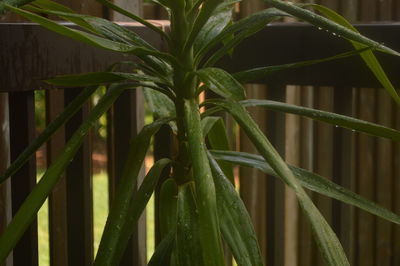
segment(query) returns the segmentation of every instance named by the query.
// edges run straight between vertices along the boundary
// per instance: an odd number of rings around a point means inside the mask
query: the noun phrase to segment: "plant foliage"
[[[166,33],[150,23],[106,0],[98,0],[104,5],[148,27],[164,39],[168,48],[163,51],[157,50],[138,35],[111,21],[77,13],[66,7],[49,0],[36,0],[22,7],[17,7],[30,1],[3,1],[0,6],[16,13],[52,31],[92,46],[138,57],[131,73],[115,71],[113,67],[102,72],[54,77],[46,82],[59,86],[89,86],[39,137],[0,177],[3,182],[19,169],[35,151],[42,144],[64,123],[69,119],[98,86],[107,86],[107,92],[91,112],[89,116],[68,143],[64,150],[48,170],[19,210],[0,239],[0,261],[4,261],[32,220],[80,145],[82,140],[94,123],[126,89],[143,88],[149,105],[157,119],[146,127],[130,142],[129,153],[113,205],[112,205],[94,265],[117,265],[132,231],[151,194],[164,167],[171,163],[170,177],[161,184],[161,231],[162,239],[150,261],[150,265],[225,265],[222,243],[227,244],[237,263],[242,266],[261,265],[263,260],[249,216],[233,184],[233,172],[230,163],[257,168],[278,178],[293,190],[305,215],[309,221],[321,253],[327,265],[350,265],[336,235],[311,200],[304,189],[309,189],[363,209],[384,219],[399,224],[399,216],[318,175],[287,165],[246,110],[246,106],[258,106],[281,112],[300,115],[375,136],[400,141],[400,131],[345,116],[282,103],[263,100],[247,100],[242,82],[248,82],[284,69],[298,67],[359,54],[396,103],[400,103],[399,97],[374,55],[374,50],[399,57],[399,53],[358,33],[345,19],[331,10],[318,5],[297,5],[278,0],[264,0],[272,7],[237,21],[232,21],[232,9],[236,0],[160,0],[154,1],[169,12],[172,29]],[[230,53],[240,42],[264,28],[268,23],[291,15],[351,41],[356,50],[325,59],[252,69],[233,74],[214,66],[220,58]],[[176,141],[177,154],[172,158],[165,158],[156,162],[140,187],[136,189],[136,181],[151,139],[162,125],[170,125]],[[257,148],[260,156],[230,151],[227,134],[222,119],[211,115],[218,110],[223,110],[230,114]],[[55,16],[76,24],[78,28],[67,27],[43,16],[43,14]],[[210,90],[221,98],[200,102],[199,93]],[[211,108],[204,113],[199,112],[203,104]],[[319,15],[305,8],[315,9],[323,15]],[[209,148],[220,150],[209,152]]]

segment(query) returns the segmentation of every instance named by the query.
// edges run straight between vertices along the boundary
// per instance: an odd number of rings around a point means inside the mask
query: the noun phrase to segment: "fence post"
[[[17,157],[30,143],[35,138],[34,97],[34,91],[25,91],[21,92],[9,92],[9,110],[10,132],[10,151],[11,161],[14,161]],[[11,178],[12,196],[12,210],[14,216],[17,211],[36,183],[36,160],[34,156]],[[38,265],[37,221],[35,220],[29,227],[13,250],[13,261],[14,265]]]

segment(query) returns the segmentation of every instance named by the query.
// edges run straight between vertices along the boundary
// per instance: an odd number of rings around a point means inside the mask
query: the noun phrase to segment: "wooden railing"
[[[86,46],[49,32],[35,24],[0,24],[0,103],[0,172],[35,138],[34,117],[34,90],[46,89],[46,112],[48,123],[80,92],[81,88],[58,89],[47,86],[39,80],[53,75],[105,70],[108,65],[128,58],[113,53]],[[394,143],[376,139],[291,116],[259,110],[262,125],[279,152],[290,162],[317,172],[395,211],[400,214],[400,147]],[[333,111],[383,123],[394,128],[400,128],[400,111],[380,88],[375,79],[359,58],[353,57],[324,64],[276,73],[256,83],[267,85],[267,98],[320,108],[329,108]],[[242,171],[240,189],[255,223],[267,265],[322,265],[304,218],[299,212],[295,201],[288,190],[276,179],[260,176],[264,183],[253,194],[254,178]],[[50,239],[50,258],[52,265],[91,265],[93,256],[91,144],[88,138],[49,199]],[[351,48],[346,42],[335,36],[302,24],[276,24],[267,28],[238,47],[231,58],[224,58],[219,65],[232,72],[252,67],[280,64],[331,56]],[[377,258],[384,258],[391,265],[400,265],[400,228],[332,200],[313,195],[316,203],[337,232],[353,265],[364,265],[362,257],[372,258],[374,266]],[[109,194],[112,201],[116,184],[126,153],[127,143],[143,125],[143,102],[140,91],[128,91],[115,103],[108,117],[108,152]],[[34,156],[21,170],[1,187],[0,227],[4,229],[7,223],[36,182],[36,165]],[[14,250],[12,257],[14,265],[37,265],[37,229],[34,223]],[[88,103],[47,143],[47,159],[49,164],[60,151],[64,144],[87,114],[90,107]],[[359,25],[360,31],[392,48],[400,50],[400,25]],[[123,265],[145,265],[146,257],[145,224],[143,220],[125,256]],[[400,59],[379,54],[383,66],[395,85],[399,84]],[[170,152],[168,131],[160,131],[155,140],[155,157],[161,157]],[[161,50],[163,46],[161,39],[149,31],[136,25],[126,25]],[[246,141],[242,138],[237,147],[246,148]]]

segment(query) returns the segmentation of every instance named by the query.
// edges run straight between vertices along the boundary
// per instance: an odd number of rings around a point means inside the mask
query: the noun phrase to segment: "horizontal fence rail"
[[[46,107],[48,123],[82,90],[78,88],[59,90],[48,85],[41,80],[57,75],[105,70],[110,64],[133,59],[118,54],[91,47],[52,33],[35,24],[27,23],[5,23],[0,25],[0,105],[0,159],[0,172],[35,138],[34,117],[34,90],[46,89]],[[319,173],[356,192],[400,213],[399,197],[400,147],[394,143],[382,141],[297,117],[272,112],[258,111],[260,124],[278,150],[289,162]],[[318,65],[283,71],[254,82],[267,85],[265,92],[256,91],[262,97],[336,112],[382,123],[393,128],[400,127],[400,112],[381,89],[376,80],[358,56]],[[50,265],[91,265],[93,258],[92,189],[91,142],[89,137],[49,199],[50,233]],[[255,223],[267,265],[323,265],[312,240],[308,225],[297,209],[297,204],[288,190],[274,178],[260,176],[265,180],[253,195],[254,185],[241,179],[241,193],[253,218],[258,219]],[[332,56],[352,49],[348,42],[314,27],[299,23],[277,24],[269,26],[237,47],[231,57],[224,57],[218,65],[233,72],[255,67],[290,63]],[[389,257],[387,266],[400,264],[400,230],[360,211],[314,194],[313,199],[339,236],[353,265],[363,265],[362,256]],[[107,151],[110,201],[113,197],[129,141],[143,126],[143,101],[140,91],[129,91],[115,103],[108,115]],[[0,188],[0,214],[5,213],[0,222],[0,230],[8,222],[36,181],[36,163],[33,157],[25,167]],[[400,24],[368,24],[355,26],[364,34],[396,50],[400,51]],[[86,116],[90,108],[88,103],[47,143],[47,162],[51,163],[78,125]],[[13,251],[14,265],[37,265],[37,231],[35,223]],[[122,265],[146,265],[145,223],[143,219],[124,257]],[[385,70],[395,85],[400,84],[400,59],[377,53]],[[155,138],[154,158],[162,158],[171,152],[169,130],[161,130]],[[124,25],[158,48],[163,49],[162,39],[147,28],[132,23]],[[369,239],[378,239],[377,244],[363,243],[365,235]],[[246,140],[241,138],[237,146],[246,147]],[[287,85],[302,85],[307,87],[287,87]],[[160,241],[156,227],[155,240]],[[160,27],[166,27],[165,22],[159,22]],[[379,159],[378,167],[371,166]],[[385,237],[379,237],[383,229]],[[242,171],[243,177],[250,173]]]

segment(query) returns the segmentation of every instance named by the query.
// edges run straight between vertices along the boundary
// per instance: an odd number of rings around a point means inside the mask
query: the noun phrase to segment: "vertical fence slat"
[[[92,194],[92,178],[91,155],[90,141],[87,136],[66,171],[67,200],[68,248],[69,265],[91,265],[93,260],[93,217]],[[89,109],[88,104],[85,104],[82,109],[75,114],[65,125],[65,135],[67,140],[70,138],[87,116]],[[65,105],[70,102],[81,92],[81,88],[65,89]]]
[[[267,226],[269,223],[266,218],[267,218],[267,183],[266,176],[255,168],[240,168],[240,193],[243,200],[252,219],[253,225],[259,241],[260,247],[263,257],[268,259],[267,250],[273,248],[274,244],[267,241],[267,237],[269,237],[267,230]],[[259,124],[261,129],[265,132],[266,128],[265,124],[266,118],[266,112],[259,108],[248,108],[249,111],[255,121]],[[266,98],[266,88],[255,85],[247,85],[247,94],[248,98]],[[241,133],[240,140],[240,150],[247,152],[257,152],[254,146],[250,141],[243,133]],[[267,263],[268,266],[273,264]]]
[[[11,161],[13,161],[35,137],[34,110],[34,91],[28,91],[26,92],[15,92],[9,93],[9,107],[10,129],[10,151]],[[36,182],[36,161],[34,156],[11,178],[12,196],[12,211],[14,215],[32,189]],[[13,257],[14,265],[28,266],[29,265],[38,265],[37,236],[37,221],[35,220],[27,230],[21,239],[13,250]]]
[[[117,185],[123,169],[124,163],[127,157],[130,140],[136,135],[143,125],[143,100],[141,99],[142,95],[139,90],[127,90],[117,99],[109,116],[109,136],[108,134],[109,141],[108,148],[109,178],[110,194],[109,198],[111,203],[115,196]],[[121,265],[139,265],[137,266],[145,265],[146,259],[146,250],[145,246],[146,240],[144,232],[146,232],[145,222],[143,222],[144,216],[142,216],[141,221],[135,229],[134,236],[130,241],[126,249],[122,260]],[[143,178],[143,173],[139,179],[139,180]]]
[[[394,146],[395,150],[394,150],[393,177],[393,182],[394,182],[392,190],[393,196],[392,200],[393,204],[393,209],[395,213],[400,214],[400,177],[399,179],[400,173],[400,143],[396,143]],[[400,226],[396,225],[394,226],[392,243],[393,253],[393,258],[392,265],[400,265]],[[400,129],[400,109],[398,105],[394,105],[393,112],[395,116],[394,128]]]
[[[331,125],[317,122],[314,129],[315,131],[314,143],[315,141],[314,150],[314,158],[315,172],[328,179],[331,179],[333,174],[333,130]],[[333,87],[321,87],[315,89],[314,104],[315,109],[328,111],[332,111],[333,107]],[[313,198],[315,204],[328,223],[332,226],[332,200],[325,196],[315,193],[314,194]],[[313,247],[314,255],[315,265],[323,265],[325,264],[315,242]]]
[[[1,158],[0,163],[0,173],[6,170],[10,163],[10,147],[9,116],[8,93],[0,93],[0,154]],[[11,180],[9,179],[0,184],[0,233],[6,229],[7,225],[11,219]],[[0,265],[5,266],[12,266],[12,256],[9,256],[6,262]]]
[[[392,164],[393,156],[392,150],[393,144],[391,141],[383,139],[377,139],[376,161],[377,169],[375,178],[376,196],[376,202],[387,209],[392,209],[392,193],[391,193],[393,173],[393,168]],[[376,254],[375,265],[386,266],[391,265],[391,260],[392,252],[391,247],[392,223],[376,217]],[[384,89],[379,89],[377,93],[377,117],[378,123],[385,126],[392,127],[392,100]]]
[[[66,180],[64,175],[60,180],[49,197],[48,205],[49,207],[49,235],[50,261],[51,265],[64,266],[68,266],[68,247],[67,218],[67,201]],[[63,110],[64,102],[64,90],[48,90],[46,93],[46,116],[47,124],[54,120],[57,115]],[[61,151],[65,143],[65,137],[64,126],[57,131],[47,143],[47,166],[51,165],[55,158]]]
[[[280,180],[273,177],[268,177],[267,182],[267,227],[268,245],[267,257],[268,265],[283,265],[284,261],[284,238],[285,234],[284,230],[285,226],[284,220],[285,206],[285,184]],[[269,112],[267,115],[266,130],[266,134],[269,139],[282,158],[285,158],[285,116],[283,113]],[[269,84],[268,87],[267,98],[271,100],[284,102],[286,99],[286,86],[282,84]]]
[[[358,193],[367,198],[372,200],[376,200],[375,179],[376,169],[375,160],[376,146],[375,139],[360,133],[358,137],[357,158],[357,185]],[[362,211],[357,210],[357,258],[357,264],[366,266],[375,264],[376,254],[375,244],[376,240],[376,228],[375,217]],[[358,114],[361,119],[372,121],[376,120],[376,89],[363,88],[359,90],[357,106],[358,106]],[[363,0],[360,6],[358,17],[361,22],[365,22],[376,21],[378,18],[377,1],[369,0]]]
[[[373,200],[375,199],[375,166],[375,143],[373,138],[364,134],[359,134],[357,144],[357,193],[368,199]],[[357,228],[358,232],[357,237],[357,265],[373,266],[375,263],[375,228],[374,217],[366,212],[358,209],[357,212]],[[369,121],[374,121],[375,117],[375,101],[376,93],[375,89],[363,88],[358,97],[358,112],[361,119]],[[368,106],[368,108],[363,107]]]
[[[336,128],[334,138],[334,156],[333,181],[353,191],[356,191],[355,186],[354,161],[354,133],[346,129],[340,128]],[[333,223],[338,230],[338,235],[344,249],[351,265],[355,265],[354,258],[354,253],[355,243],[354,241],[355,225],[354,207],[343,203],[334,202],[333,211]],[[337,87],[334,92],[334,111],[338,113],[350,116],[353,116],[354,112],[353,96],[353,89],[348,87]]]
[[[285,226],[284,230],[285,234],[284,239],[284,266],[297,266],[298,256],[298,225],[299,215],[298,210],[299,208],[297,198],[293,190],[288,187],[285,187],[285,209],[284,220]],[[286,129],[285,136],[286,140],[285,151],[286,162],[292,165],[300,166],[300,124],[301,120],[299,116],[290,114],[286,114],[285,129]],[[300,103],[301,89],[303,88],[296,86],[287,86],[287,96],[286,103],[293,104],[299,105]]]
[[[301,118],[301,129],[300,134],[301,138],[300,147],[300,166],[308,170],[313,171],[314,169],[313,155],[314,147],[313,149],[314,144],[313,140],[314,136],[314,124],[312,120],[305,118]],[[313,265],[312,254],[313,242],[311,233],[311,229],[307,219],[300,211],[299,215],[298,236],[299,241],[298,246],[299,262],[299,266],[304,266]],[[301,105],[308,107],[313,107],[314,98],[313,87],[303,87],[301,93]]]

